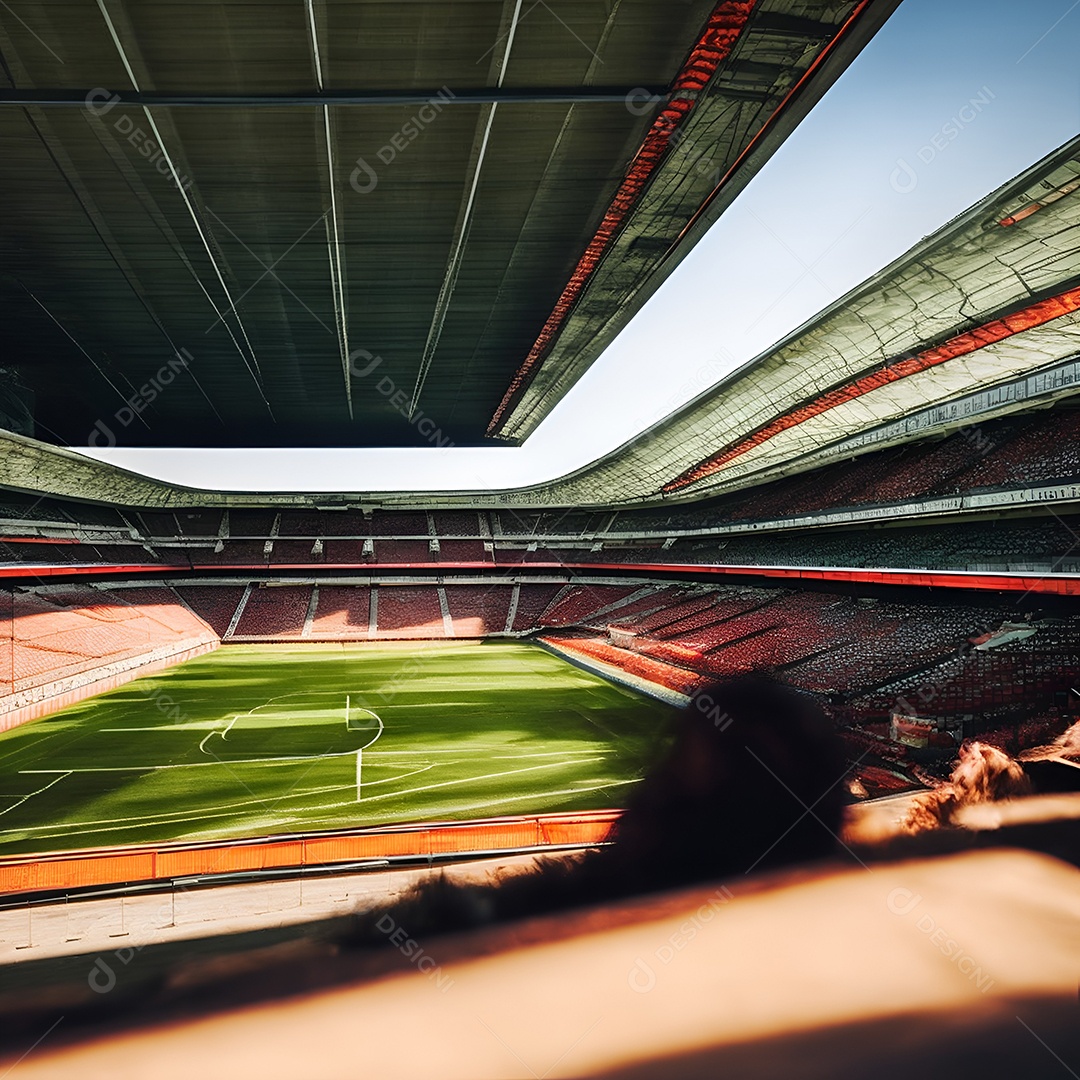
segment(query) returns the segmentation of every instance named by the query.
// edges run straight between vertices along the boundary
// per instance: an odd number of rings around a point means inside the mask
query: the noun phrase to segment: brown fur
[[[1080,758],[1080,721],[1077,721],[1054,741],[1053,745],[1062,756],[1070,758]]]
[[[1030,786],[1020,763],[998,748],[978,741],[967,741],[961,747],[958,760],[947,783],[935,790],[919,797],[913,805],[904,823],[905,832],[916,833],[950,825],[961,807],[977,803],[1000,800],[1028,794]]]

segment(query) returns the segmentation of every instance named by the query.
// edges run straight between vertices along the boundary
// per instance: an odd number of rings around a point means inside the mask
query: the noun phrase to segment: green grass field
[[[0,735],[0,855],[165,840],[251,836],[288,831],[620,806],[634,782],[664,746],[665,706],[576,668],[532,644],[415,642],[407,644],[228,646]],[[360,797],[357,801],[357,750],[363,746]]]

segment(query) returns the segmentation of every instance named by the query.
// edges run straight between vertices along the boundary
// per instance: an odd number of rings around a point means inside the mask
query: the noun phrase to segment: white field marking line
[[[478,700],[474,701],[457,699],[450,701],[434,701],[400,702],[396,703],[380,702],[380,710],[399,709],[440,708],[450,709],[468,706],[487,706],[489,702]],[[408,691],[396,691],[395,696],[406,693]],[[431,694],[424,694],[428,697],[432,696],[435,692]],[[422,691],[414,691],[415,694]],[[445,691],[449,695],[451,691]]]
[[[521,794],[477,802],[444,806],[440,804],[437,808],[439,813],[449,814],[480,809],[501,804],[535,800],[555,796],[581,794],[616,786],[640,783],[642,778],[634,778],[626,780],[613,781],[588,787],[578,787],[540,792],[526,792]],[[391,814],[380,820],[380,824],[391,824],[396,822],[416,820],[416,810],[411,810],[403,813]],[[320,821],[337,820],[337,815],[323,815],[304,819],[306,824],[313,824]],[[331,809],[339,807],[355,807],[355,802],[340,802],[324,808]]]
[[[210,737],[217,734],[224,740],[239,716],[235,714],[224,729],[215,729],[207,734],[199,743],[199,750],[204,753],[213,755],[208,751],[205,750],[205,744]]]
[[[215,720],[207,721],[195,721],[185,724],[171,724],[118,728],[104,728],[98,729],[98,733],[158,732],[163,732],[206,729],[213,733],[222,729],[210,726],[219,722]]]
[[[107,831],[113,824],[120,825],[127,831],[153,827],[162,823],[160,819],[138,820],[131,824],[125,823],[125,819],[104,819],[103,821],[90,823],[78,822],[65,827],[73,831],[48,833],[40,831],[47,826],[40,826],[19,830],[15,835],[27,839],[38,841],[54,839],[66,839],[82,835],[92,835]],[[192,815],[187,819],[180,818],[167,823],[178,824],[184,820],[207,821],[220,818],[251,817],[250,811],[228,811],[223,813]],[[300,820],[295,814],[291,817],[274,818],[268,815],[264,819],[269,822],[278,821],[284,822]],[[341,790],[352,789],[353,785],[343,785]],[[355,806],[354,802],[333,805]],[[265,806],[265,800],[253,800]]]
[[[156,824],[174,824],[184,821],[197,821],[204,818],[238,816],[246,812],[236,808],[257,804],[265,806],[267,800],[256,797],[251,799],[160,814],[149,820],[143,816],[79,821],[27,827],[20,832],[41,835],[41,829],[77,830],[75,836],[80,832],[100,831],[104,827],[115,827],[132,822],[140,823],[132,827],[150,827]],[[279,798],[278,802],[337,791],[352,790],[353,784],[337,784],[291,792]],[[380,780],[370,782],[364,786],[373,786],[390,783],[435,767],[428,764],[422,768]],[[70,831],[66,833],[48,833],[41,837],[71,835]],[[312,806],[311,810],[324,810],[326,806]],[[330,806],[351,805],[355,803],[335,803]]]
[[[411,770],[386,779],[365,782],[364,786],[367,787],[390,783],[414,775],[424,772],[436,767],[435,763],[430,763],[420,768]],[[460,762],[449,762],[442,765],[455,765]],[[385,768],[390,766],[382,766],[376,765],[368,767],[381,767]]]
[[[361,802],[362,780],[362,769],[363,751],[378,740],[384,732],[384,723],[379,715],[368,709],[361,706],[361,711],[374,718],[379,723],[379,729],[373,738],[365,745],[356,749],[356,801]],[[349,716],[349,698],[347,694],[346,703],[346,727],[348,730]]]
[[[583,711],[577,708],[570,710],[589,724],[591,724],[611,740],[618,739],[618,735]]]
[[[323,758],[340,757],[355,754],[354,750],[318,754],[246,759],[217,759],[212,762],[173,763],[161,765],[144,764],[127,766],[60,769],[33,769],[19,770],[18,774],[41,774],[134,771],[150,772],[158,770],[233,764],[259,764],[270,765]],[[491,760],[514,760],[544,757],[555,757],[570,758],[583,755],[609,755],[619,752],[614,749],[597,748],[593,750],[573,750],[517,754],[489,755]],[[482,748],[463,747],[455,749],[403,750],[372,751],[370,756],[391,757],[439,754],[481,754],[492,748]],[[213,730],[209,735],[221,733]]]
[[[20,798],[20,801],[0,812],[0,817],[20,806],[34,796],[42,793],[59,782],[67,776],[71,775],[70,771],[64,773],[43,787]]]
[[[270,758],[240,759],[216,759],[210,762],[201,762],[177,763],[161,765],[137,765],[110,767],[91,767],[71,770],[45,769],[20,770],[20,774],[49,774],[64,771],[75,773],[114,772],[134,771],[139,772],[152,772],[161,770],[204,767],[227,767],[232,765],[249,764],[272,765],[355,755],[355,750],[339,752],[328,752],[319,754],[286,756]]]
[[[379,799],[394,798],[466,783],[471,783],[545,769],[556,768],[571,764],[585,764],[600,760],[600,758],[569,761],[563,761],[478,776],[458,779],[401,791],[377,795],[366,801],[374,801]]]
[[[563,795],[576,795],[619,785],[640,782],[640,778],[618,781],[585,788],[580,787],[541,792],[526,793],[473,803],[439,806],[439,812],[449,814],[485,808],[490,806]],[[340,814],[321,814],[309,817],[302,811],[289,814],[267,815],[263,820],[266,826],[290,826],[309,825],[322,821],[343,822]],[[19,835],[37,840],[64,839],[79,835],[98,833],[106,829],[86,827],[88,823],[72,823],[71,829],[79,826],[78,831],[63,833],[40,833],[41,827],[19,830]],[[210,820],[243,816],[243,810],[220,813],[190,815],[189,820]],[[387,816],[380,824],[416,821],[416,810]],[[343,807],[356,808],[355,799],[314,808],[319,811],[332,810]],[[149,828],[161,823],[157,819],[124,826],[128,829]],[[222,836],[221,832],[211,829],[203,829],[197,835]],[[348,784],[320,790],[352,790],[354,785]],[[249,829],[250,823],[234,827],[238,829]],[[264,805],[266,800],[250,800]],[[109,818],[102,825],[109,825]],[[235,835],[247,835],[238,831]],[[125,819],[114,819],[119,823]]]
[[[147,766],[105,767],[71,770],[75,772],[133,771],[145,771],[213,765],[217,765],[228,768],[230,765],[319,759],[347,755],[356,751],[348,751],[341,753],[324,753],[313,755],[300,755],[277,758],[223,760],[205,749],[205,744],[212,735],[219,734],[224,738],[240,716],[250,717],[258,711],[278,702],[295,697],[326,696],[327,691],[297,691],[273,697],[243,713],[236,713],[224,731],[216,729],[208,733],[199,743],[199,750],[216,759],[209,763],[200,762]],[[146,729],[109,729],[122,731],[141,730],[170,730],[168,725]],[[28,773],[52,773],[60,770],[22,770]],[[382,732],[382,720],[372,712],[380,724],[380,736]]]
[[[550,791],[526,793],[473,803],[453,804],[447,807],[440,805],[439,812],[450,814],[504,804],[565,795],[574,795],[642,782],[640,777],[625,780],[611,781],[586,787],[576,787]],[[268,818],[266,823],[277,825],[295,825],[298,820],[303,824],[308,825],[323,821],[341,822],[341,816],[336,814],[320,814],[313,817],[280,815]],[[396,822],[417,820],[415,809],[397,814],[392,814],[380,820],[380,824],[391,824]],[[356,808],[356,801],[345,801],[311,809],[320,811],[346,807]],[[215,830],[204,830],[191,836],[215,836]],[[352,785],[344,785],[337,790],[348,790]],[[213,815],[219,817],[237,816],[234,814]],[[588,782],[583,780],[574,782],[580,784]]]
[[[463,747],[455,749],[403,750],[373,752],[373,756],[395,756],[422,754],[475,753],[500,749],[505,749],[505,747]],[[493,755],[493,760],[538,757],[545,757],[588,754],[602,754],[617,753],[615,749],[607,749],[600,748],[587,750],[572,750],[518,754]]]
[[[77,717],[65,722],[65,729],[40,735],[35,741],[27,745],[17,747],[11,751],[0,755],[0,764],[17,755],[28,750],[36,750],[46,743],[69,734],[67,730],[69,726],[79,727]],[[152,728],[86,729],[74,738],[76,743],[103,731],[168,730],[171,725],[163,724]],[[126,712],[131,702],[126,699],[97,704],[95,710],[98,714],[112,710]],[[253,707],[250,712],[288,697],[325,695],[327,691],[298,691],[272,698],[260,705]],[[190,699],[177,699],[178,703],[201,702],[205,698],[197,697]],[[55,773],[63,770],[21,770],[30,773]]]
[[[375,736],[368,743],[352,752],[357,752],[365,750],[379,739],[385,730],[385,726],[381,718],[373,711],[369,709],[361,707],[361,711],[366,712],[369,716],[373,717],[378,721],[379,729]]]
[[[129,821],[138,822],[128,828],[149,828],[164,822],[167,816],[174,825],[184,820],[196,821],[241,816],[246,812],[230,808],[266,803],[264,799],[253,799],[206,808],[197,812],[178,812],[148,821],[137,818],[103,819],[99,821],[32,827],[20,830],[20,834],[37,839],[61,838],[103,831],[103,827],[125,824]],[[640,783],[641,777],[622,780],[612,780],[586,787],[579,786],[542,792],[529,792],[477,802],[439,806],[440,812],[449,813],[486,808],[490,806],[565,795],[576,795],[618,786]],[[309,824],[325,820],[340,821],[340,815],[321,813],[311,818],[303,810],[265,818],[268,823],[289,824],[299,822]],[[329,786],[290,794],[279,801],[333,791],[353,790],[353,784]],[[345,807],[356,808],[355,799],[309,808],[314,811],[327,811]],[[415,820],[416,810],[410,810],[402,813],[388,815],[380,823]],[[40,832],[46,828],[60,828],[70,831],[47,833]],[[572,782],[578,785],[589,783],[587,779]],[[223,813],[207,813],[207,811],[223,810]],[[377,798],[393,797],[394,792]],[[214,830],[203,830],[212,834]]]
[[[295,697],[334,696],[326,691],[297,691],[273,697],[251,708],[245,712],[235,714],[229,724],[223,732],[211,732],[211,734],[217,733],[221,733],[223,739],[235,723],[241,716],[248,717],[253,717],[255,713],[279,702],[282,702]],[[382,719],[370,709],[363,708],[363,710],[380,722],[380,728],[379,735],[382,735],[383,725]],[[346,710],[346,723],[348,715],[348,707],[349,695],[347,695]],[[305,755],[309,757],[333,756],[333,755]],[[206,739],[199,745],[202,751]],[[168,726],[163,726],[162,730],[168,730]],[[328,707],[327,712],[330,712],[332,707]],[[380,736],[376,735],[376,739]]]
[[[29,826],[19,831],[27,835],[40,833],[45,829],[76,830],[76,834],[85,831],[100,831],[104,828],[122,825],[132,828],[143,828],[165,823],[175,824],[187,820],[198,820],[204,817],[236,816],[244,812],[232,808],[257,804],[266,806],[266,799],[255,798],[194,809],[190,808],[180,811],[168,812],[149,819],[142,816],[99,819],[59,823],[53,822],[46,825]],[[292,792],[280,797],[278,802],[327,792],[352,790],[353,784],[336,784]],[[63,832],[41,834],[45,836],[62,836]],[[211,812],[220,810],[229,811],[222,814]],[[129,821],[138,824],[128,825]]]
[[[177,824],[184,821],[237,816],[248,813],[234,808],[255,805],[266,806],[266,799],[256,798],[212,806],[201,809],[170,812],[148,819],[144,817],[126,817],[80,821],[26,827],[18,832],[27,836],[34,834],[36,838],[46,838],[51,836],[78,835],[83,832],[96,832],[122,825],[126,828],[146,828],[161,824]],[[301,797],[336,791],[352,790],[353,784],[340,784],[294,792],[279,798],[278,802]],[[66,832],[42,833],[44,829],[68,830]],[[354,805],[352,802],[332,805]],[[320,810],[321,806],[312,809]]]
[[[567,765],[584,764],[598,759],[572,760],[550,763],[475,777],[467,777],[406,790],[381,794],[372,797],[368,802],[414,794],[418,792],[501,777]],[[158,818],[128,827],[135,828],[150,827],[165,820],[167,815],[175,823],[180,820],[199,819],[207,816],[205,811],[186,811],[162,816]],[[291,798],[315,794],[322,790],[354,790],[354,784],[337,785],[323,789],[310,789],[306,791],[289,794],[280,798],[278,802]],[[327,810],[345,806],[356,806],[355,799],[348,802],[335,803],[320,807],[311,808],[317,810]],[[514,796],[493,801],[491,805],[503,802],[534,798],[534,794],[526,793],[519,796]],[[248,805],[254,802],[266,806],[266,799],[256,798],[252,800],[245,800],[238,803],[222,804],[228,807]],[[84,831],[89,831],[86,826],[100,823],[92,822],[74,822],[70,824],[72,828],[78,827]],[[104,819],[100,824],[118,823],[128,821],[140,821],[139,817],[130,819]],[[36,832],[41,829],[55,826],[31,827],[21,831],[25,834]],[[557,794],[576,793],[586,789],[575,788]],[[614,786],[615,782],[611,782],[597,787]],[[46,834],[38,838],[46,838],[50,835],[64,835],[62,834]],[[227,814],[213,815],[209,816],[234,816],[237,811],[233,815]],[[187,817],[176,817],[181,813],[187,814]],[[635,781],[622,781],[618,783],[637,782]],[[475,804],[481,806],[486,804]]]

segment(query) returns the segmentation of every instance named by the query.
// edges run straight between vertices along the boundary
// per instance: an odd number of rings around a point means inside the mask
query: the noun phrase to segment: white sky
[[[663,286],[522,447],[427,449],[192,449],[71,447],[81,453],[167,481],[219,490],[290,491],[472,490],[512,487],[551,480],[606,454],[774,343],[963,210],[1080,132],[1080,3],[1064,0],[905,0],[889,22]],[[965,104],[981,96],[987,103],[951,138],[941,131]],[[915,171],[891,183],[900,158]]]

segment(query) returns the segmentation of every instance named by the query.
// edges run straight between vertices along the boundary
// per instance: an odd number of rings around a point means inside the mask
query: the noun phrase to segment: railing
[[[606,810],[472,820],[453,823],[428,823],[238,840],[195,843],[175,842],[0,858],[0,895],[68,890],[254,871],[332,868],[336,865],[368,860],[435,858],[459,855],[482,855],[526,849],[588,847],[603,842],[622,811]]]

